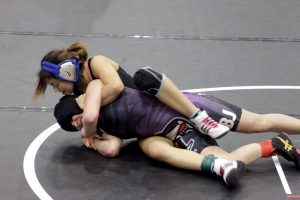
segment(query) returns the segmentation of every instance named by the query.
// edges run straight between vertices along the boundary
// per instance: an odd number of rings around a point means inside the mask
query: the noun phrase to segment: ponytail
[[[72,56],[69,57],[77,57],[77,58],[79,62],[79,63],[83,63],[87,60],[88,56],[87,48],[85,44],[82,42],[76,42],[72,44],[67,48],[67,50]]]

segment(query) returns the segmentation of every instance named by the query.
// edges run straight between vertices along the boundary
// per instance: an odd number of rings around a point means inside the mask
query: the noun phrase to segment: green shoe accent
[[[213,168],[214,161],[216,157],[213,156],[215,155],[207,155],[209,156],[205,156],[202,161],[201,166],[201,171],[212,171],[212,166]]]

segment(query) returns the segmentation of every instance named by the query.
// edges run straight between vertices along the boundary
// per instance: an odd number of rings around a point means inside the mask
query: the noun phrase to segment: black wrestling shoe
[[[222,171],[221,174],[222,175],[225,182],[229,187],[236,187],[239,183],[240,178],[243,174],[245,170],[245,164],[241,161],[230,161],[223,166],[221,170]]]
[[[286,133],[282,133],[277,136],[273,138],[272,139],[272,145],[275,149],[275,151],[274,152],[280,155],[289,161],[294,162],[297,168],[300,169],[300,153],[299,149],[296,149]]]

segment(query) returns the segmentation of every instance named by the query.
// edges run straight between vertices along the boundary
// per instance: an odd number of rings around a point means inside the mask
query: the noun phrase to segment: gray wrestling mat
[[[283,159],[279,158],[280,164],[275,165],[272,159],[262,159],[249,166],[240,186],[233,190],[228,189],[220,179],[205,174],[176,169],[147,158],[139,150],[135,141],[128,141],[117,159],[108,159],[84,148],[78,134],[69,134],[52,126],[55,122],[52,110],[60,95],[49,90],[44,98],[34,102],[31,98],[41,57],[52,48],[66,47],[74,41],[81,40],[87,44],[90,56],[102,54],[112,58],[131,73],[144,66],[152,66],[167,74],[182,89],[210,88],[206,92],[249,110],[261,113],[279,112],[299,117],[300,113],[299,97],[300,57],[300,23],[299,18],[300,3],[296,0],[228,0],[218,1],[214,0],[188,1],[173,0],[157,1],[144,0],[110,1],[101,0],[81,1],[12,0],[3,2],[0,7],[0,59],[3,66],[0,81],[0,125],[1,131],[0,160],[0,187],[1,199],[20,199],[24,200],[41,199],[156,199],[238,199],[270,199],[274,200],[289,199],[300,199],[299,171]],[[239,146],[271,137],[272,133],[248,135],[231,133],[218,141],[227,151]],[[292,136],[295,145],[300,147],[300,136]],[[281,167],[283,174],[278,173],[277,165]],[[230,87],[223,91],[218,91],[221,87]]]

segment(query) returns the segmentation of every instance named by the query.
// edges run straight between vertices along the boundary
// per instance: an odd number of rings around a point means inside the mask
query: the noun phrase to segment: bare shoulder
[[[88,85],[88,87],[92,86],[91,87],[99,86],[103,86],[103,83],[101,79],[94,79],[96,80],[92,80]]]
[[[97,55],[92,58],[92,62],[99,61],[104,61],[109,60],[111,59],[103,55]]]
[[[108,64],[113,66],[116,67],[118,66],[118,63],[113,60],[112,59],[102,55],[97,55],[93,57],[91,61],[91,65],[93,66],[97,65],[96,66],[106,65]]]

